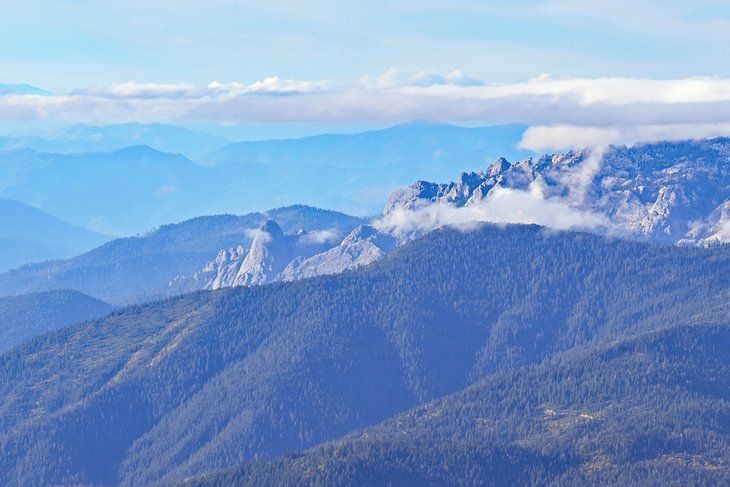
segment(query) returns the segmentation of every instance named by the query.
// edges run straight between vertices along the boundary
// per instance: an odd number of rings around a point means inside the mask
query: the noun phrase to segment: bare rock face
[[[278,224],[272,220],[267,220],[258,230],[255,236],[250,250],[246,255],[232,281],[229,285],[234,286],[247,286],[264,284],[273,280],[286,266],[292,258],[287,240]]]
[[[340,245],[320,254],[304,259],[292,262],[281,276],[282,280],[294,280],[321,275],[336,274],[374,262],[397,247],[397,240],[392,236],[386,233],[380,232],[370,225],[364,225],[356,229],[342,241]]]
[[[241,245],[235,249],[221,250],[215,260],[209,263],[203,268],[202,273],[215,275],[211,279],[209,288],[216,289],[221,287],[225,287],[225,283],[233,282],[238,272],[240,262],[245,258],[247,252]]]
[[[536,160],[531,158],[512,164],[500,158],[484,172],[462,174],[458,181],[446,184],[438,184],[421,181],[392,195],[385,207],[386,214],[399,209],[409,210],[433,203],[462,207],[478,204],[486,199],[498,188],[526,190],[534,183],[539,183],[546,199],[559,198],[582,210],[605,216],[619,232],[628,237],[662,243],[703,244],[730,241],[730,230],[723,231],[727,216],[727,205],[730,200],[730,139],[720,139],[637,145],[633,147],[613,146],[602,153],[586,150],[544,156]]]
[[[217,289],[227,287],[260,285],[282,279],[284,270],[294,261],[299,262],[314,255],[323,253],[339,243],[342,235],[335,232],[307,232],[300,230],[290,235],[285,235],[279,225],[270,218],[262,224],[255,234],[249,250],[240,246],[235,249],[221,250],[215,259],[207,264],[187,282],[194,281],[189,287],[201,289]]]
[[[613,146],[604,151],[585,150],[525,159],[514,164],[501,157],[483,172],[462,173],[457,181],[443,184],[421,181],[394,192],[386,203],[382,217],[369,224],[358,227],[345,237],[332,235],[327,240],[305,232],[286,236],[272,219],[258,230],[249,251],[242,248],[224,250],[195,277],[198,287],[216,289],[220,287],[257,285],[275,281],[287,281],[341,272],[374,262],[398,247],[444,224],[439,218],[405,230],[393,221],[402,223],[416,213],[435,209],[482,208],[497,193],[504,190],[528,192],[538,188],[541,200],[547,203],[558,201],[576,211],[596,215],[611,225],[590,229],[596,233],[609,232],[629,238],[668,244],[713,245],[730,242],[730,139],[709,140],[637,145],[633,147]],[[490,213],[478,213],[482,219],[490,222]]]

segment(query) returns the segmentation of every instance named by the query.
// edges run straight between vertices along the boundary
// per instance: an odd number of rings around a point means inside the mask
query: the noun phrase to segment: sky
[[[381,126],[416,119],[478,125],[518,122],[531,125],[522,143],[530,149],[545,150],[574,145],[646,139],[730,134],[730,3],[726,0],[675,1],[641,0],[583,1],[573,0],[459,1],[264,1],[130,0],[0,1],[0,84],[26,83],[49,91],[53,95],[7,91],[0,98],[0,126],[8,129],[67,123],[163,122],[233,131],[239,126],[254,134],[253,127],[296,128],[294,132]]]

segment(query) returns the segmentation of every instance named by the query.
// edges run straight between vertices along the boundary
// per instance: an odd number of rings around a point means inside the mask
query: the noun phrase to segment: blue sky
[[[41,101],[31,97],[9,99],[0,104],[0,123],[26,127],[43,123],[154,121],[226,126],[285,125],[310,125],[318,130],[336,125],[371,126],[393,123],[412,117],[437,118],[442,106],[450,106],[450,98],[475,99],[469,84],[525,87],[528,80],[584,80],[578,89],[553,84],[541,94],[543,116],[528,113],[532,99],[515,104],[514,97],[525,96],[525,89],[506,90],[499,103],[486,104],[461,120],[451,112],[443,121],[483,124],[516,121],[539,125],[609,126],[614,130],[625,122],[612,110],[580,109],[581,118],[570,114],[587,90],[603,89],[603,79],[618,78],[625,81],[608,88],[614,92],[654,93],[647,81],[675,80],[678,84],[662,88],[667,95],[681,90],[690,100],[668,96],[655,103],[716,103],[697,123],[715,128],[730,122],[719,115],[728,99],[712,95],[726,90],[725,84],[713,82],[690,88],[710,95],[706,100],[688,91],[687,79],[699,78],[724,81],[730,77],[730,1],[603,1],[553,0],[504,2],[472,1],[267,1],[128,0],[124,2],[75,0],[60,2],[30,0],[3,3],[0,19],[0,83],[29,83],[68,97]],[[462,88],[438,93],[444,105],[432,103],[430,111],[412,109],[424,99],[391,92],[439,85]],[[672,106],[669,122],[680,125],[688,113]],[[626,121],[637,112],[640,99],[626,113]],[[478,98],[495,100],[494,93],[482,93]],[[595,87],[586,88],[585,80],[597,80]],[[213,81],[223,88],[210,94]],[[645,120],[648,127],[664,120]],[[495,109],[508,112],[494,117]],[[555,107],[555,116],[545,115]]]
[[[335,83],[350,83],[393,67],[406,71],[449,72],[458,69],[488,82],[513,82],[550,72],[553,76],[594,77],[617,76],[647,78],[676,78],[692,76],[730,76],[730,58],[726,46],[730,44],[730,1],[626,1],[596,2],[571,0],[495,2],[485,1],[387,1],[353,2],[317,0],[305,2],[273,0],[268,2],[167,0],[90,1],[72,0],[61,2],[28,0],[21,2],[3,2],[0,23],[0,70],[5,82],[26,82],[61,92],[92,85],[104,85],[119,81],[208,83],[212,81],[249,83],[271,76],[296,79],[327,79]]]

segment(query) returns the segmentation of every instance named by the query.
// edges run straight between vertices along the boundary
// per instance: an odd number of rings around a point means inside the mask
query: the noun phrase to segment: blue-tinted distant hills
[[[146,231],[153,227],[207,213],[208,200],[216,192],[215,175],[181,155],[159,152],[147,146],[134,146],[110,152],[70,154],[43,153],[27,149],[0,154],[0,195],[32,204],[73,224],[115,235],[127,235]]]
[[[281,139],[237,142],[228,145],[204,157],[203,161],[212,164],[246,161],[266,164],[273,160],[313,159],[339,166],[355,167],[365,162],[373,163],[377,160],[384,165],[395,166],[409,162],[426,167],[435,167],[439,161],[454,160],[467,164],[470,158],[476,163],[487,163],[500,156],[517,158],[529,153],[516,148],[527,126],[517,124],[470,128],[441,123],[415,121],[384,129],[352,134],[326,134],[293,139]]]
[[[5,296],[54,290],[72,289],[114,304],[143,301],[165,294],[170,281],[181,275],[191,275],[199,270],[222,250],[239,246],[249,247],[257,228],[269,218],[275,220],[288,235],[301,230],[310,232],[325,231],[342,238],[354,228],[363,224],[365,220],[336,212],[297,205],[238,216],[222,215],[199,217],[179,223],[166,225],[140,236],[116,239],[90,251],[72,258],[29,265],[0,274],[0,296]]]
[[[298,139],[240,142],[229,145],[204,157],[203,162],[234,174],[243,170],[258,181],[276,181],[273,193],[268,185],[249,187],[246,180],[233,179],[228,192],[253,191],[257,198],[270,197],[278,198],[273,204],[290,204],[285,195],[296,194],[301,202],[313,205],[334,208],[352,213],[371,214],[382,209],[382,204],[394,188],[410,184],[415,174],[427,175],[436,180],[452,178],[463,170],[483,170],[496,158],[507,154],[517,160],[532,154],[519,150],[517,146],[526,127],[522,125],[508,125],[474,128],[468,128],[439,123],[413,122],[385,129],[353,134],[334,134],[314,136]]]
[[[92,249],[110,239],[111,237],[71,225],[38,209],[10,199],[0,198],[0,272],[29,263],[71,257]]]
[[[159,151],[148,145],[137,145],[111,151],[71,153],[44,152],[29,148],[0,152],[0,195],[36,206],[78,226],[119,235],[140,233],[161,225],[202,215],[229,213],[243,214],[268,208],[302,204],[362,215],[379,214],[391,191],[419,179],[451,180],[463,170],[485,169],[499,155],[517,158],[524,154],[516,148],[524,127],[515,125],[478,128],[466,128],[443,124],[416,122],[381,130],[349,135],[325,135],[298,139],[276,140],[230,144],[195,161],[183,155]],[[128,126],[117,126],[118,134],[136,131]],[[58,144],[69,149],[63,141],[74,138],[60,137]],[[136,139],[139,143],[154,142],[143,137]],[[87,129],[76,127],[82,134]]]
[[[194,159],[231,143],[228,139],[172,125],[128,123],[102,126],[79,124],[53,130],[39,130],[0,137],[0,150],[8,151],[22,149],[31,149],[44,152],[66,153],[112,151],[135,145],[146,145],[162,152],[180,153]]]
[[[5,95],[11,94],[22,95],[35,95],[48,96],[53,94],[46,90],[27,84],[4,84],[0,83],[0,96]]]

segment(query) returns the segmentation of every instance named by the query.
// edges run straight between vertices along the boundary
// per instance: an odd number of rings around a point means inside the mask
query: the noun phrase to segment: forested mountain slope
[[[28,339],[66,325],[101,317],[110,312],[113,308],[108,304],[75,291],[60,290],[24,295],[0,298],[0,353],[8,350]]]
[[[87,483],[135,485],[174,481],[242,463],[254,457],[270,458],[284,453],[303,450],[382,421],[418,405],[458,391],[491,374],[509,373],[560,354],[569,361],[576,347],[601,347],[651,331],[687,323],[727,323],[726,301],[730,287],[730,250],[653,246],[576,233],[556,232],[533,226],[484,226],[472,232],[440,230],[404,247],[370,267],[340,275],[274,285],[197,293],[120,311],[104,319],[42,336],[0,357],[0,482],[7,484]],[[566,374],[566,395],[574,385]],[[556,408],[572,407],[567,397]],[[709,353],[703,360],[724,360]]]
[[[387,421],[301,455],[286,455],[271,461],[252,461],[238,468],[186,482],[186,486],[261,485],[397,485],[408,486],[437,485],[537,485],[726,485],[730,481],[730,329],[725,318],[721,324],[696,322],[595,348],[591,348],[535,366],[494,374],[465,390],[421,406]]]

